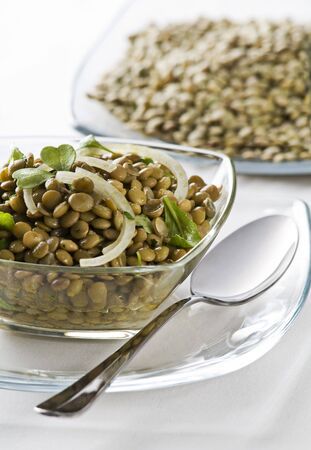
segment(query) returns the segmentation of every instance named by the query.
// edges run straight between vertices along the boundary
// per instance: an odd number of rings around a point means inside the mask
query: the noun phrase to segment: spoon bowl
[[[207,254],[193,271],[191,278],[191,291],[193,295],[212,298],[227,304],[246,301],[269,287],[279,279],[292,261],[298,245],[298,230],[292,218],[284,215],[269,215],[256,220],[245,225],[235,231],[224,239],[211,250]]]

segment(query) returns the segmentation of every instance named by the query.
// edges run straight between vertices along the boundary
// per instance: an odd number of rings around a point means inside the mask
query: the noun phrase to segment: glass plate
[[[293,2],[287,2],[280,7],[280,3],[276,1],[264,2],[257,0],[250,2],[246,0],[220,0],[213,4],[204,0],[181,1],[177,0],[151,0],[147,2],[143,0],[130,0],[118,15],[96,44],[82,61],[75,77],[72,90],[71,107],[75,128],[83,133],[139,139],[147,139],[137,132],[131,131],[105,108],[102,103],[89,99],[86,94],[93,91],[103,72],[109,70],[120,59],[127,45],[127,36],[154,21],[162,25],[172,21],[187,20],[203,15],[213,18],[227,17],[238,20],[253,18],[259,19],[266,18],[277,20],[290,17],[295,20],[306,23],[311,21],[311,6],[309,0],[297,0]],[[243,174],[278,175],[304,175],[311,174],[311,161],[300,161],[277,163],[241,160],[237,158],[236,163],[237,172]]]
[[[299,231],[299,245],[293,261],[286,273],[275,285],[252,301],[241,306],[229,307],[199,304],[185,310],[163,328],[143,349],[111,386],[109,390],[115,392],[151,389],[177,385],[216,377],[240,369],[261,357],[277,343],[292,324],[299,313],[307,297],[311,284],[310,261],[310,210],[303,202],[287,203],[259,197],[255,203],[252,198],[238,210],[230,227],[226,229],[227,233],[249,221],[268,213],[279,212],[291,215],[297,224]],[[72,382],[85,371],[101,361],[106,356],[121,345],[116,341],[111,342],[42,338],[9,332],[1,330],[0,335],[1,361],[0,366],[0,388],[36,391],[52,391],[60,389]],[[172,302],[189,294],[187,280],[170,300]]]

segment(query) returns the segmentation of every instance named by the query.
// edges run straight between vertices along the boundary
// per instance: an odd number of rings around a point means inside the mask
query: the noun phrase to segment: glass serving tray
[[[259,197],[255,202],[250,199],[233,212],[230,223],[225,228],[225,235],[249,221],[268,213],[278,212],[292,215],[299,229],[299,245],[293,261],[286,273],[275,285],[252,301],[240,306],[228,307],[198,304],[182,312],[159,332],[143,349],[111,386],[110,392],[132,391],[172,386],[216,377],[239,369],[255,361],[275,346],[297,317],[307,297],[311,284],[310,261],[310,210],[302,201],[291,204],[287,201],[273,200]],[[98,363],[121,345],[118,341],[79,340],[42,338],[0,330],[1,361],[0,366],[0,387],[32,391],[54,391],[62,388],[72,382],[85,371]],[[187,281],[182,284],[169,301],[173,302],[189,294],[189,286]]]
[[[266,18],[274,20],[284,19],[289,17],[303,23],[311,22],[311,3],[307,0],[298,0],[280,5],[278,1],[263,2],[259,0],[255,0],[251,2],[244,0],[220,0],[213,4],[204,0],[183,1],[175,0],[152,0],[147,2],[143,0],[129,0],[98,41],[82,61],[77,71],[72,88],[71,109],[75,128],[83,133],[139,139],[146,139],[146,137],[129,129],[106,109],[103,104],[87,97],[88,93],[93,92],[103,73],[113,67],[123,55],[127,45],[127,36],[142,28],[151,22],[163,25],[174,21],[191,20],[201,15],[216,18],[226,17],[231,19],[242,20],[251,18],[260,19]],[[241,174],[278,175],[304,175],[311,174],[311,160],[276,163],[255,160],[251,161],[235,158],[236,170]]]

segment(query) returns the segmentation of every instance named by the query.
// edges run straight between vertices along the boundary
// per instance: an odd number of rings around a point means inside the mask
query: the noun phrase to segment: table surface
[[[200,383],[157,391],[111,394],[101,398],[87,413],[75,419],[61,419],[38,416],[33,411],[33,406],[44,398],[46,394],[0,391],[0,448],[12,450],[68,448],[98,450],[103,448],[116,449],[196,449],[231,450],[309,449],[311,442],[310,422],[311,418],[311,335],[309,331],[311,318],[310,300],[290,331],[274,349],[254,364],[230,375]],[[7,0],[2,0],[0,19],[0,135],[73,134],[69,105],[71,83],[78,64],[85,53],[126,0],[106,2],[99,0],[56,0],[52,2]],[[302,198],[311,203],[311,188],[310,177],[275,178],[239,177],[237,200],[233,214],[237,215],[247,199],[262,195],[267,199]]]

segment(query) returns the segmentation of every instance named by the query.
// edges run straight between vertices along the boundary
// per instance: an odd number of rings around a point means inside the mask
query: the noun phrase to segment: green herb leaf
[[[184,248],[186,249],[191,248],[194,246],[191,244],[185,239],[181,236],[177,234],[170,238],[169,244],[176,247],[180,248]]]
[[[136,253],[138,266],[142,266],[142,260],[141,255],[138,250]]]
[[[7,213],[0,211],[0,229],[10,231],[13,227],[15,223],[13,216],[9,213]],[[5,248],[4,246],[3,248]]]
[[[196,224],[188,217],[186,213],[179,208],[178,205],[167,197],[164,197],[163,199],[165,214],[165,222],[167,226],[169,231],[169,235],[170,239],[169,244],[177,247],[184,248],[191,248],[195,246],[201,239]]]
[[[171,172],[167,171],[165,173],[164,171],[164,176],[168,177],[172,180],[175,180],[175,177],[174,176]]]
[[[135,219],[131,214],[126,211],[123,211],[124,216],[128,219],[131,220],[135,220]]]
[[[3,309],[11,311],[15,311],[17,309],[14,306],[9,304],[1,298],[0,299],[0,309]]]
[[[148,157],[144,158],[142,158],[141,161],[145,163],[147,165],[152,164],[150,163],[154,163],[153,159]]]
[[[80,141],[80,142],[77,149],[79,150],[86,149],[98,149],[103,150],[110,153],[114,154],[114,152],[103,145],[98,141],[97,141],[93,135],[89,135]]]
[[[10,159],[9,157],[8,163],[10,163],[16,160],[23,159],[25,159],[25,155],[16,147],[13,147],[12,151],[11,152]]]
[[[48,146],[42,149],[40,156],[43,162],[53,169],[58,170],[70,170],[70,169],[76,158],[76,152],[72,146],[68,144],[64,144],[57,147]]]
[[[148,234],[152,233],[153,230],[151,221],[148,217],[143,214],[135,216],[135,218],[136,226],[139,227],[143,227],[143,228]]]
[[[44,170],[36,168],[26,168],[17,170],[12,174],[13,178],[17,180],[17,186],[21,188],[33,188],[40,185],[53,176],[53,174]]]
[[[0,250],[5,249],[7,249],[9,247],[9,243],[10,241],[8,239],[2,238],[0,240]]]

